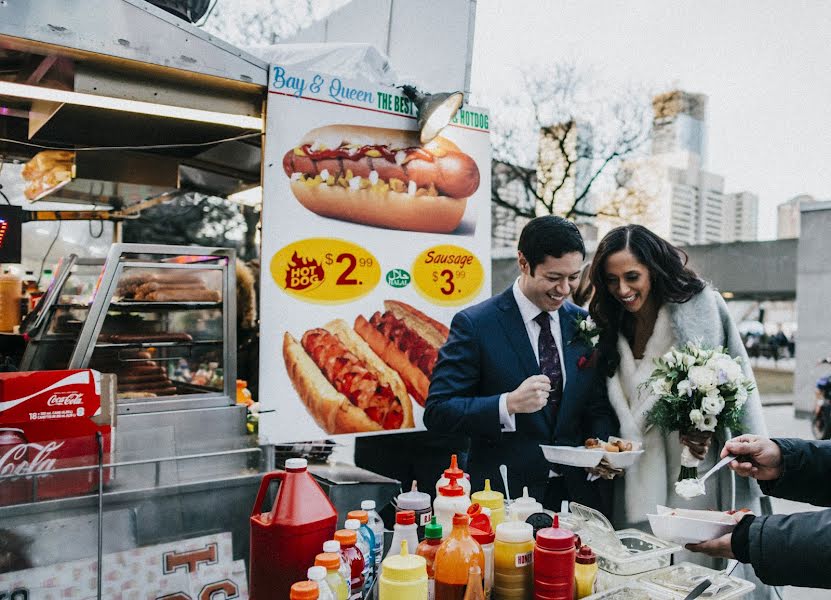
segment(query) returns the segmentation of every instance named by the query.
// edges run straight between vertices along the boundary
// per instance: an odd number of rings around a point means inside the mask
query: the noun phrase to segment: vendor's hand
[[[595,467],[585,469],[588,473],[608,480],[614,479],[615,477],[622,476],[624,472],[623,469],[615,468],[609,464],[606,458],[603,458],[599,464]]]
[[[695,544],[688,544],[684,547],[690,551],[703,553],[716,558],[735,559],[732,549],[732,532],[715,539]],[[745,516],[753,513],[745,509],[739,511],[734,511],[731,515],[737,525]]]
[[[722,457],[732,454],[741,458],[731,462],[729,467],[743,477],[752,477],[758,480],[766,481],[778,479],[782,473],[782,453],[780,447],[774,442],[768,438],[752,435],[742,435],[727,441],[721,453]]]
[[[710,446],[712,438],[712,432],[688,432],[680,436],[681,443],[689,448],[691,454],[697,459],[702,460],[705,458]]]
[[[508,394],[506,402],[508,413],[512,415],[518,413],[531,413],[539,411],[547,404],[549,395],[551,388],[549,377],[540,374],[532,376],[523,381],[518,388]]]

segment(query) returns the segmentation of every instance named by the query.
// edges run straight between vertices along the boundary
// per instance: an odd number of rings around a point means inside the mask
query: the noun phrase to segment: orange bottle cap
[[[247,387],[247,381],[245,380],[237,379],[236,382],[236,386],[239,388],[243,387]]]
[[[450,483],[447,485],[439,488],[439,494],[443,496],[454,497],[466,495],[464,489],[458,483],[456,479],[450,479]]]
[[[333,553],[321,553],[316,555],[315,560],[315,566],[322,566],[328,570],[339,569],[340,565],[340,555]]]
[[[347,519],[354,519],[358,520],[362,525],[368,523],[368,512],[364,510],[352,510],[347,515]]]
[[[458,467],[457,454],[451,455],[451,460],[450,467],[444,471],[444,477],[451,480],[456,479],[461,479],[464,475],[463,470]]]
[[[467,526],[469,522],[469,518],[467,514],[455,513],[453,517],[453,524],[454,528],[457,526]]]
[[[319,597],[319,592],[318,583],[311,581],[303,581],[294,584],[291,586],[290,595],[290,600],[317,600]]]
[[[357,536],[356,532],[352,530],[339,530],[335,532],[334,537],[335,540],[341,543],[341,546],[344,548],[355,545],[357,541]]]
[[[396,524],[405,525],[411,525],[415,524],[415,511],[409,510],[403,510],[396,513]]]

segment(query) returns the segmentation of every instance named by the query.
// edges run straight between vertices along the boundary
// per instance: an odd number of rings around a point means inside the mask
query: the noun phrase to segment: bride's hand
[[[690,432],[680,436],[681,443],[689,448],[691,454],[696,458],[700,460],[704,459],[710,447],[712,439],[712,432]]]

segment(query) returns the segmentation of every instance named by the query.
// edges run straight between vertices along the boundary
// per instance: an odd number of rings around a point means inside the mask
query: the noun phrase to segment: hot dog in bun
[[[335,434],[407,429],[414,426],[411,401],[401,380],[343,320],[337,319],[320,328],[306,331],[299,342],[288,332],[284,334],[283,355],[288,374],[296,391],[318,425],[329,434]]]
[[[474,160],[449,140],[440,136],[422,147],[416,131],[411,131],[342,125],[332,125],[311,130],[297,146],[287,152],[283,159],[284,172],[291,178],[291,189],[303,206],[322,216],[386,228],[447,234],[457,228],[463,216],[468,198],[477,190],[480,180],[479,170]]]
[[[355,330],[383,360],[400,374],[408,390],[421,406],[425,406],[431,375],[438,357],[438,351],[447,339],[449,331],[446,326],[405,303],[388,299],[384,303],[385,313],[375,312],[368,321],[362,316],[358,316],[355,323]]]

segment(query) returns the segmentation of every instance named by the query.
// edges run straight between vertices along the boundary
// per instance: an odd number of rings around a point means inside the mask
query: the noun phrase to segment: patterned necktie
[[[540,334],[538,342],[539,365],[541,373],[549,377],[551,384],[551,390],[548,401],[551,406],[552,415],[555,416],[562,396],[563,386],[562,368],[556,342],[551,331],[550,318],[548,312],[542,312],[533,319],[541,326]]]

